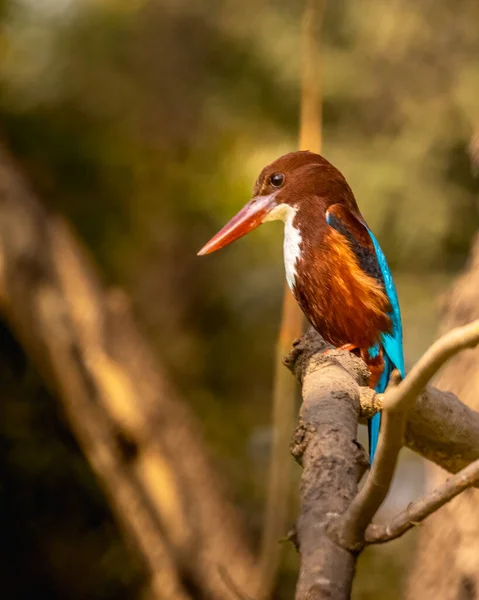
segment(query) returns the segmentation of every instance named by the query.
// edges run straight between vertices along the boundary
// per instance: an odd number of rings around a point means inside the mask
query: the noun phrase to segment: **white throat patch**
[[[292,291],[295,283],[296,271],[296,265],[301,253],[300,249],[302,240],[299,230],[293,224],[297,209],[287,204],[279,204],[264,218],[263,222],[280,220],[285,223],[283,251],[284,249],[284,259],[286,278],[288,285]]]

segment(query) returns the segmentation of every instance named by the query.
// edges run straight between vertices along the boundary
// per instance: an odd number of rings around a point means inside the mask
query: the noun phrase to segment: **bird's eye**
[[[275,187],[280,187],[283,183],[285,178],[283,173],[276,173],[272,175],[271,174],[270,180],[271,184]]]

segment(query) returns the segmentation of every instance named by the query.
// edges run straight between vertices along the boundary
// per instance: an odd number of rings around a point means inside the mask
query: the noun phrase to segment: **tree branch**
[[[459,400],[453,393],[440,390],[429,384],[419,396],[408,413],[405,435],[405,445],[409,448],[451,473],[457,473],[479,457],[479,412],[473,410]],[[361,421],[369,418],[382,409],[384,394],[377,394],[367,386],[367,368],[361,360],[352,361],[347,358],[349,353],[342,351],[332,351],[326,356],[321,355],[328,346],[312,328],[302,338],[295,343],[292,351],[285,361],[287,365],[296,375],[300,381],[307,370],[311,371],[325,364],[330,358],[333,363],[342,360],[342,365],[356,382],[361,404]],[[319,356],[323,357],[318,361]]]
[[[384,394],[381,430],[377,451],[367,480],[342,519],[334,525],[335,533],[340,543],[354,549],[360,548],[364,543],[364,534],[368,525],[387,495],[394,473],[399,452],[403,444],[408,411],[429,381],[448,359],[463,349],[475,347],[479,342],[479,320],[468,325],[448,332],[431,346],[411,370],[403,381],[398,382],[398,375],[393,377],[390,385]]]
[[[346,351],[331,350],[325,355],[324,350],[328,348],[324,341],[313,329],[295,343],[292,351],[285,361],[302,383],[303,399],[299,429],[293,442],[295,455],[302,456],[303,472],[301,494],[301,510],[295,537],[301,554],[301,567],[296,599],[345,598],[355,560],[350,560],[364,544],[364,530],[388,488],[387,480],[391,477],[392,469],[379,481],[384,485],[372,487],[375,495],[367,510],[359,528],[354,524],[346,537],[344,533],[344,522],[348,528],[351,516],[347,508],[337,499],[345,497],[334,480],[340,474],[343,488],[350,489],[357,485],[357,477],[364,465],[357,452],[349,455],[349,470],[343,470],[343,443],[347,446],[355,437],[355,427],[350,429],[346,416],[342,414],[342,403],[337,400],[347,398],[352,407],[359,396],[361,417],[369,417],[387,403],[390,415],[389,428],[395,424],[395,417],[399,412],[400,434],[394,441],[393,464],[396,457],[395,448],[401,446],[404,431],[407,445],[454,473],[479,458],[479,414],[461,403],[454,395],[429,386],[423,390],[426,383],[448,358],[461,349],[474,346],[479,340],[479,323],[475,323],[449,333],[432,346],[411,372],[406,380],[389,389],[385,395],[378,395],[365,386],[368,378],[367,366],[359,359]],[[330,436],[345,436],[342,443],[336,438],[330,447]],[[349,552],[345,555],[337,549],[342,546]],[[324,404],[328,404],[328,412],[323,414]],[[332,585],[329,575],[336,572]],[[338,585],[338,572],[344,584]],[[475,483],[472,475],[468,485]],[[456,481],[462,481],[463,472]],[[334,459],[338,455],[339,466]]]
[[[418,398],[408,414],[405,435],[405,446],[451,473],[457,473],[479,457],[479,412],[475,411],[460,401],[455,394],[439,390],[429,384]],[[377,394],[369,388],[361,388],[361,418],[368,418],[382,408],[384,394]]]
[[[398,538],[411,528],[419,524],[426,518],[466,489],[479,482],[479,460],[477,460],[467,467],[450,478],[430,494],[419,500],[411,504],[403,511],[394,517],[389,523],[381,525],[377,524],[370,524],[366,530],[365,540],[367,544],[382,543]]]
[[[292,453],[303,466],[301,481],[301,506],[295,537],[300,554],[301,562],[296,594],[296,600],[316,600],[327,598],[338,600],[349,600],[357,555],[337,545],[327,534],[327,526],[331,519],[344,513],[357,491],[357,485],[368,464],[365,453],[355,441],[359,409],[359,390],[356,381],[347,370],[357,368],[366,377],[367,373],[363,362],[351,354],[332,350],[326,357],[316,353],[318,340],[313,333],[308,333],[298,342],[287,363],[303,381],[303,401],[300,412],[300,422],[292,441]]]

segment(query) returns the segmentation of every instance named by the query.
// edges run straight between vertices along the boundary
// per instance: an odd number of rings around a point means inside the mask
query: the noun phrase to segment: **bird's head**
[[[308,219],[312,217],[324,215],[329,205],[340,202],[357,209],[352,193],[342,174],[322,156],[308,151],[298,151],[280,157],[262,170],[255,184],[252,199],[212,238],[203,247],[197,255],[205,255],[220,249],[243,236],[265,222],[275,220],[286,221],[298,215]]]

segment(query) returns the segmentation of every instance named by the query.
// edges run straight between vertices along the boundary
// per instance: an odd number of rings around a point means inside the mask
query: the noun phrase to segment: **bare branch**
[[[384,409],[388,411],[401,410],[409,408],[431,379],[449,359],[460,351],[469,348],[474,348],[479,342],[479,319],[469,324],[452,330],[444,335],[431,346],[413,367],[405,379],[394,389],[386,391],[384,402]]]
[[[429,381],[448,359],[463,349],[475,347],[479,341],[479,320],[466,326],[455,329],[447,333],[430,347],[402,382],[397,383],[397,376],[393,378],[384,396],[381,432],[376,455],[369,475],[365,484],[352,503],[341,522],[335,523],[335,534],[340,542],[350,548],[359,549],[364,543],[364,533],[372,518],[387,496],[397,462],[398,455],[403,443],[408,411]]]
[[[102,405],[102,394],[96,375],[87,360],[91,354],[76,330],[73,316],[54,264],[53,254],[57,235],[62,235],[57,220],[49,218],[23,185],[21,179],[0,148],[0,254],[3,265],[1,283],[2,311],[44,378],[45,383],[63,399],[62,405],[72,430],[109,500],[116,517],[138,548],[150,574],[150,592],[152,599],[187,600],[189,593],[183,586],[181,573],[174,554],[162,529],[157,511],[143,491],[133,468],[129,450],[133,446]]]
[[[302,61],[301,68],[301,112],[299,142],[299,149],[321,153],[322,139],[321,75],[320,71],[321,59],[321,45],[320,40],[324,9],[326,4],[325,0],[306,0],[301,23],[301,57]]]
[[[454,393],[442,391],[428,384],[408,413],[405,435],[405,445],[412,450],[451,473],[457,473],[479,457],[479,412],[475,411],[460,401]],[[376,394],[369,388],[361,388],[361,418],[368,418],[382,408],[384,394]]]
[[[334,478],[338,472],[342,478],[342,487],[356,487],[356,479],[364,465],[358,453],[348,457],[350,470],[343,470],[343,441],[347,446],[355,436],[355,428],[350,430],[340,400],[347,398],[353,408],[358,395],[360,399],[362,416],[369,417],[391,399],[390,414],[393,420],[398,411],[401,419],[407,420],[406,439],[409,445],[454,472],[479,458],[479,414],[466,407],[452,394],[440,391],[430,386],[416,399],[415,395],[452,353],[475,344],[479,337],[477,322],[465,328],[453,331],[433,345],[409,376],[407,385],[393,381],[386,395],[377,395],[364,387],[368,377],[367,367],[360,359],[345,351],[331,350],[325,355],[323,351],[329,347],[314,330],[310,330],[297,342],[285,362],[302,383],[303,400],[300,425],[294,442],[293,453],[301,458],[304,468],[301,493],[301,511],[294,537],[301,554],[301,568],[296,598],[327,598],[344,598],[350,582],[350,570],[355,566],[347,557],[356,556],[364,544],[364,531],[369,522],[363,524],[362,538],[355,537],[358,529],[353,528],[344,536],[344,515],[348,515],[348,509],[337,499],[346,497]],[[402,389],[406,394],[407,407],[395,404],[396,393]],[[328,576],[331,572],[340,573],[344,584],[334,586]],[[441,449],[442,444],[455,456],[447,456]],[[399,448],[403,439],[402,434],[395,438]],[[345,555],[338,550],[338,545],[350,553]],[[330,445],[330,435],[333,439],[334,451]],[[341,465],[336,465],[335,456],[340,460]],[[412,408],[408,413],[406,408],[412,403]],[[328,402],[328,413],[323,407]]]
[[[428,385],[420,395],[408,413],[405,435],[406,446],[451,473],[457,473],[479,457],[479,413],[466,406],[453,394]],[[335,361],[339,361],[357,383],[361,405],[361,420],[369,418],[382,409],[384,394],[377,394],[366,385],[368,374],[365,364],[358,360],[351,361],[349,353],[342,351],[333,351],[319,362],[316,357],[328,347],[322,338],[311,328],[295,346],[285,361],[301,382],[305,372],[310,372],[316,368],[321,368],[328,357]]]
[[[412,503],[403,511],[397,515],[388,523],[383,525],[371,524],[367,527],[366,531],[365,540],[367,544],[382,543],[398,538],[410,529],[419,524],[430,515],[440,508],[466,489],[479,482],[479,460],[476,461],[449,479],[430,494],[416,502]]]
[[[336,600],[349,600],[356,559],[356,554],[334,543],[327,534],[327,527],[330,520],[342,514],[347,508],[357,491],[357,484],[367,466],[367,459],[363,450],[355,441],[359,408],[359,389],[348,368],[353,364],[364,373],[364,363],[351,354],[333,350],[326,357],[316,354],[311,359],[311,353],[317,349],[318,340],[314,334],[306,334],[296,346],[293,354],[288,361],[303,381],[303,401],[300,412],[300,423],[292,440],[292,453],[302,466],[300,515],[297,522],[295,539],[301,556],[301,564],[296,594],[296,600],[317,600],[325,598]]]

